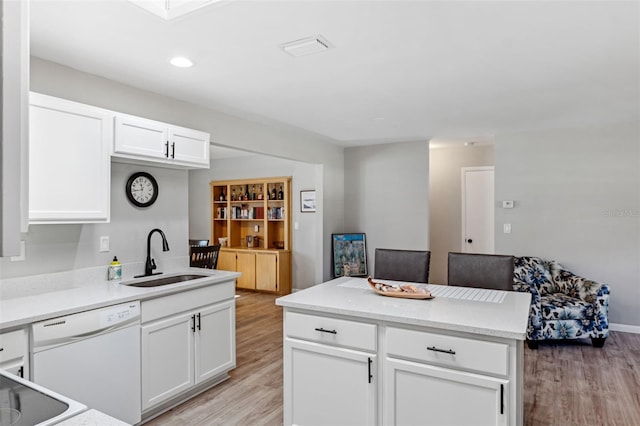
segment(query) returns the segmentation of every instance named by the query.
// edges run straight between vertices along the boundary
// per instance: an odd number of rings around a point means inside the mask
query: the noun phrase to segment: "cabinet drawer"
[[[448,335],[389,327],[386,332],[387,350],[387,356],[410,359],[428,363],[504,376],[508,376],[509,354],[509,348],[507,344],[477,340],[473,339]]]
[[[304,314],[292,312],[286,312],[285,317],[285,332],[287,337],[358,349],[372,352],[376,351],[376,332],[377,328],[375,324],[371,324],[320,316]]]
[[[150,300],[141,302],[141,322],[144,323],[194,309],[221,301],[235,298],[234,280],[229,281],[179,293]]]
[[[8,332],[0,335],[0,363],[6,361],[23,357],[27,351],[27,337],[24,329]]]

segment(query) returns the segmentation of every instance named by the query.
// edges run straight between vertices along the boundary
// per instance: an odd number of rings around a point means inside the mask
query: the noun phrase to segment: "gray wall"
[[[497,136],[495,146],[496,200],[515,200],[515,209],[496,209],[496,229],[502,229],[502,223],[512,223],[512,234],[496,233],[496,252],[529,255],[556,260],[575,274],[611,285],[610,321],[640,327],[640,122],[589,128],[554,130]]]
[[[494,145],[476,145],[467,147],[461,146],[434,148],[430,149],[429,168],[429,229],[431,254],[430,273],[430,282],[445,284],[448,282],[447,275],[447,257],[449,251],[461,251],[461,243],[462,239],[461,230],[461,197],[461,168],[476,166],[494,166]]]
[[[392,144],[387,144],[350,148],[345,149],[345,232],[362,232],[366,234],[368,266],[370,275],[374,270],[374,248],[388,248],[425,250],[429,249],[428,210],[429,141],[420,141]]]
[[[337,202],[327,203],[323,219],[322,242],[330,242],[330,232],[342,229],[344,220],[343,213],[343,148],[332,144],[330,140],[309,133],[286,127],[271,127],[241,119],[192,104],[149,92],[43,60],[31,57],[31,90],[101,107],[209,132],[217,144],[278,157],[319,164],[324,168],[321,174],[323,186],[331,201],[335,198]],[[22,236],[27,242],[27,255],[40,252],[34,246],[33,235],[40,234],[37,241],[45,241],[53,245],[60,241],[58,249],[51,260],[41,260],[42,264],[28,265],[29,260],[20,267],[4,258],[0,263],[0,276],[26,275],[77,268],[105,265],[105,255],[96,253],[92,249],[86,252],[82,246],[83,235],[99,235],[99,225],[42,225],[42,227],[31,227],[28,234]],[[188,188],[186,172],[179,172],[180,189],[186,208]],[[152,214],[146,216],[147,226],[160,226],[166,216],[162,213],[156,216]],[[322,247],[324,275],[328,277],[330,266],[330,248]],[[112,210],[111,234],[117,233],[121,224]],[[180,225],[181,235],[173,237],[175,241],[188,239],[188,227]],[[180,220],[187,221],[188,212],[185,208]],[[113,188],[120,189],[119,183],[114,180],[112,184]],[[123,178],[114,174],[113,179]]]
[[[210,181],[217,180],[287,176],[292,176],[292,226],[297,223],[298,229],[292,229],[292,285],[294,289],[303,289],[323,281],[322,242],[322,207],[318,206],[316,213],[301,213],[299,193],[304,189],[315,189],[318,197],[323,196],[321,174],[317,169],[322,166],[260,155],[252,155],[218,160],[212,160],[211,170],[189,171],[189,238],[210,238],[211,225]]]
[[[162,252],[160,236],[154,235],[152,241],[152,254],[158,265],[158,270],[162,271],[163,259],[182,256],[187,260],[188,252],[188,186],[187,171],[118,163],[113,163],[111,185],[111,223],[100,224],[30,225],[28,233],[22,235],[26,245],[26,261],[11,262],[9,258],[0,259],[2,278],[6,278],[64,271],[101,266],[107,267],[115,254],[123,265],[123,277],[144,273],[143,265],[136,265],[137,270],[128,270],[126,264],[145,261],[146,255],[146,244],[148,232],[157,227],[163,230],[170,246],[170,252]],[[127,199],[124,191],[126,180],[134,171],[147,171],[155,177],[159,186],[159,197],[151,207],[144,209],[134,207]],[[99,236],[110,236],[110,251],[106,253],[99,253]]]

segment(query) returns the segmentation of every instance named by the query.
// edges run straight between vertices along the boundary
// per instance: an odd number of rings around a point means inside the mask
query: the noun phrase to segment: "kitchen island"
[[[284,424],[442,425],[521,425],[523,421],[523,344],[525,337],[531,296],[526,293],[427,285],[436,298],[425,300],[385,297],[374,293],[364,278],[343,277],[277,299],[276,303],[284,308]]]

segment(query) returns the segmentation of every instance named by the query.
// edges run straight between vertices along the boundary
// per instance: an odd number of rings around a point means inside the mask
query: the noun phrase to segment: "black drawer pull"
[[[454,355],[457,353],[451,349],[447,350],[438,348],[434,346],[431,347],[427,347],[427,350],[438,352],[445,353],[449,354]]]
[[[316,331],[327,333],[333,334],[337,334],[337,331],[335,330],[329,330],[322,328],[315,328]]]

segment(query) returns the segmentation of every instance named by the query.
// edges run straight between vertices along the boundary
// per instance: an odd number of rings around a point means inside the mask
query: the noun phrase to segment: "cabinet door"
[[[29,223],[75,223],[108,222],[110,201],[110,146],[112,139],[113,116],[105,110],[53,97],[32,93],[30,97],[29,176]]]
[[[198,383],[234,368],[236,364],[235,359],[235,300],[208,307],[199,311],[197,319],[197,331],[195,339],[195,382]]]
[[[232,271],[236,271],[236,251],[231,251],[221,250],[219,253],[217,268],[219,270]]]
[[[277,279],[277,263],[278,257],[277,253],[256,253],[256,290],[276,291],[278,290]]]
[[[194,340],[195,314],[190,313],[175,316],[142,326],[141,330],[142,362],[142,409],[144,410],[168,399],[191,387],[194,383]]]
[[[155,159],[168,160],[169,148],[168,124],[129,115],[120,114],[115,117],[115,132],[114,155],[123,154],[125,156],[144,157]]]
[[[209,141],[210,137],[208,133],[181,127],[171,126],[169,129],[170,151],[170,157],[176,162],[187,165],[200,165],[209,168]]]
[[[240,252],[237,252],[236,266],[237,271],[243,274],[237,278],[237,287],[247,289],[255,289],[255,276],[256,258],[255,253]]]
[[[385,413],[385,425],[406,425],[429,424],[444,426],[457,426],[508,425],[509,381],[481,375],[422,364],[388,358],[385,363],[386,372],[384,389]]]
[[[376,359],[375,355],[357,351],[289,339],[285,339],[284,377],[284,425],[376,425],[377,406],[376,399],[377,378],[375,373]]]
[[[29,378],[29,348],[26,328],[5,333],[0,335],[0,368],[5,370],[20,377]]]

